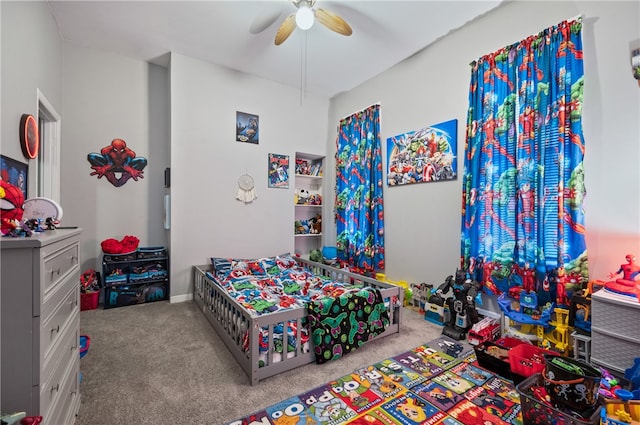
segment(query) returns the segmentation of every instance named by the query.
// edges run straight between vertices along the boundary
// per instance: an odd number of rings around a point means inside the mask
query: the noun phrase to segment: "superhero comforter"
[[[297,308],[306,308],[310,302],[326,297],[338,297],[346,293],[362,290],[362,286],[351,285],[333,281],[329,277],[315,275],[305,268],[297,265],[290,268],[280,269],[275,273],[250,274],[246,271],[233,270],[224,275],[218,275],[216,280],[210,272],[206,274],[218,284],[223,287],[230,296],[247,310],[254,317],[279,311]]]
[[[324,340],[315,345],[325,347],[335,343],[342,347],[329,356],[322,351],[323,362],[353,350],[383,331],[389,322],[388,315],[380,291],[358,285],[352,285],[334,281],[325,276],[316,275],[293,261],[286,267],[262,263],[260,267],[235,267],[223,273],[213,274],[207,271],[207,276],[219,285],[254,317],[274,312],[298,308],[309,308],[312,332],[315,326],[327,326],[344,317],[344,322],[326,332],[326,341]],[[295,352],[295,339],[296,331],[294,323],[288,323],[286,331],[283,325],[274,330],[276,339],[276,350],[282,354],[286,340],[287,352]],[[301,342],[308,346],[309,328],[301,329],[302,338]],[[268,344],[260,343],[260,351],[263,355],[268,349]],[[261,329],[262,340],[267,341],[267,329]],[[346,342],[339,342],[343,334]],[[245,350],[249,349],[247,340],[245,344]],[[333,306],[340,312],[334,311]]]

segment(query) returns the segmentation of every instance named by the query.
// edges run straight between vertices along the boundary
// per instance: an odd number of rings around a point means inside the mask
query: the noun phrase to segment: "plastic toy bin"
[[[541,401],[533,394],[533,387],[544,387],[544,379],[539,372],[525,379],[516,388],[520,396],[523,425],[595,425],[600,424],[601,414],[601,406],[596,407],[588,419],[575,417],[566,412],[557,409],[546,403]]]
[[[511,372],[523,377],[528,377],[536,373],[542,373],[545,368],[545,363],[544,354],[555,355],[559,354],[549,350],[548,351],[531,344],[526,343],[515,346],[509,350],[508,354]]]
[[[473,347],[474,349],[477,361],[480,366],[507,379],[511,379],[510,366],[508,360],[508,351],[511,349],[488,341]]]
[[[97,309],[99,301],[99,297],[100,291],[87,291],[89,292],[84,292],[80,294],[81,300],[80,298],[80,303],[81,311]]]

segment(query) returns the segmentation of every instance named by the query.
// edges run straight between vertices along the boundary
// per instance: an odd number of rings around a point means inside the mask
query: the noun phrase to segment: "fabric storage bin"
[[[540,400],[535,394],[538,388],[544,388],[544,379],[541,374],[537,373],[525,379],[516,388],[520,396],[523,425],[596,425],[600,423],[601,407],[599,406],[595,407],[592,414],[587,418],[580,418],[572,415],[568,412],[558,409],[545,402]]]
[[[149,302],[165,300],[169,298],[164,282],[154,282],[152,283],[147,283],[116,285],[105,287],[105,292],[104,307],[105,309]]]

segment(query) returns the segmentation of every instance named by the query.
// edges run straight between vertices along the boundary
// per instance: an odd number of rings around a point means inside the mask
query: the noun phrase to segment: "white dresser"
[[[0,282],[1,324],[1,368],[0,407],[3,412],[25,411],[30,416],[43,416],[43,425],[66,425],[73,424],[80,405],[79,384],[79,288],[79,253],[80,229],[60,229],[36,234],[32,237],[14,238],[0,237],[0,256],[1,278]]]
[[[622,373],[634,364],[634,358],[640,357],[640,303],[637,298],[612,293],[602,289],[592,294],[591,301],[592,320],[591,331],[591,362],[611,370]]]

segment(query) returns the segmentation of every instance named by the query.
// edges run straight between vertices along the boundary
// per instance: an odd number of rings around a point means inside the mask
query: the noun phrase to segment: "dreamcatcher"
[[[249,203],[258,197],[257,196],[254,183],[254,179],[249,174],[245,173],[239,177],[238,182],[238,190],[236,195],[236,199],[245,203]]]

